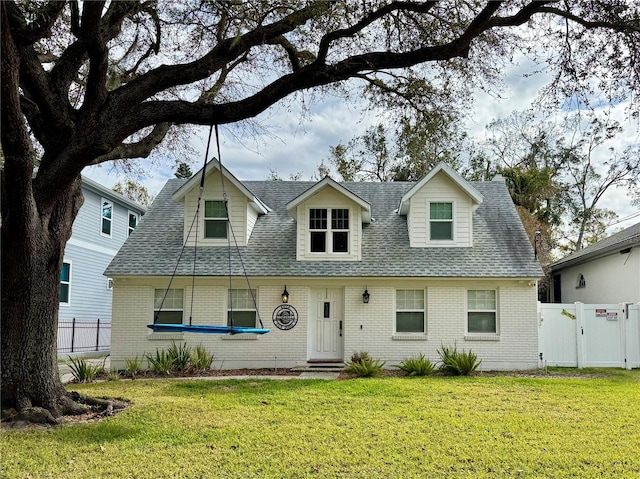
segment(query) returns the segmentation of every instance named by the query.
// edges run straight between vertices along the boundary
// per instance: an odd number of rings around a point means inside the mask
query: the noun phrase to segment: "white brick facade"
[[[437,351],[441,345],[455,344],[459,350],[473,350],[482,361],[482,370],[531,369],[537,367],[538,345],[536,288],[527,281],[510,280],[439,280],[417,279],[358,279],[252,278],[251,285],[257,292],[258,309],[265,327],[272,331],[262,336],[249,335],[183,334],[154,333],[145,326],[153,321],[153,297],[155,288],[166,289],[168,278],[130,278],[116,278],[114,288],[111,361],[114,368],[123,368],[125,359],[168,348],[172,341],[185,341],[191,346],[202,344],[215,354],[214,366],[220,368],[289,367],[307,364],[308,356],[310,308],[316,307],[310,291],[325,288],[342,290],[344,318],[341,340],[344,348],[343,360],[348,360],[354,352],[364,351],[392,366],[411,356],[421,353],[433,361],[438,361]],[[226,325],[228,278],[196,278],[193,312],[193,324]],[[467,293],[468,289],[497,290],[497,335],[466,335],[467,308]],[[395,334],[395,305],[396,289],[420,289],[425,290],[426,334]],[[299,321],[293,329],[285,331],[277,329],[272,322],[272,313],[279,303],[285,283],[290,294],[290,303],[298,311]],[[189,323],[191,299],[191,279],[175,278],[172,288],[184,288],[184,322]],[[362,295],[366,285],[370,295],[370,303],[363,304]],[[246,283],[235,278],[233,288],[246,288]]]

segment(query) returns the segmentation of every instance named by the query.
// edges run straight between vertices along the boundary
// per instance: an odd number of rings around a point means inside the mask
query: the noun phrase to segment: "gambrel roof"
[[[362,226],[361,261],[296,261],[296,223],[287,208],[318,183],[312,182],[280,181],[244,181],[243,186],[270,210],[258,218],[247,245],[239,248],[248,274],[257,277],[426,277],[449,278],[536,278],[543,275],[504,181],[470,183],[472,196],[484,199],[473,214],[473,247],[410,248],[407,217],[398,213],[397,208],[401,201],[417,184],[409,182],[374,183],[336,183],[360,199],[363,205],[370,205],[371,216],[376,220]],[[186,180],[171,179],[160,192],[135,232],[123,246],[105,272],[109,276],[171,276],[183,243],[184,208],[174,193],[182,188]],[[198,246],[195,274],[202,276],[228,276],[227,247]],[[193,247],[187,247],[177,271],[178,275],[191,276],[193,267]],[[237,254],[232,252],[232,275],[240,275],[244,272]]]

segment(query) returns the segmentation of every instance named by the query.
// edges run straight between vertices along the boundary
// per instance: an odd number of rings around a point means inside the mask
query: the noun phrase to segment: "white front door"
[[[308,359],[312,361],[343,361],[343,312],[342,289],[314,289],[311,293],[311,308],[308,347]]]

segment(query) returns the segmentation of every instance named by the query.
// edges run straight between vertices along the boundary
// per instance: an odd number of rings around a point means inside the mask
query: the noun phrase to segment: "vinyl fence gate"
[[[585,304],[581,303],[565,304],[556,304],[538,303],[539,333],[539,346],[541,365],[572,367],[619,367],[628,369],[640,368],[640,304]]]

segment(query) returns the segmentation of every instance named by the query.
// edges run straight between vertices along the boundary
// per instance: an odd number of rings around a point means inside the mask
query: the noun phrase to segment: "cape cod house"
[[[543,274],[501,176],[489,182],[468,182],[442,162],[417,183],[338,183],[327,177],[318,182],[240,181],[214,160],[207,165],[200,211],[196,217],[201,171],[189,180],[169,179],[146,214],[135,235],[126,242],[104,273],[114,280],[111,362],[113,367],[122,368],[126,359],[169,347],[172,341],[202,344],[215,354],[216,368],[298,367],[311,362],[343,362],[361,350],[392,365],[421,352],[434,361],[442,344],[455,344],[458,349],[473,350],[483,360],[482,369],[530,369],[538,365],[537,280]],[[153,332],[146,324],[159,322],[225,326],[233,314],[235,326],[259,326],[260,320],[272,331],[265,335],[245,334],[231,335]],[[223,203],[227,197],[228,219]]]

